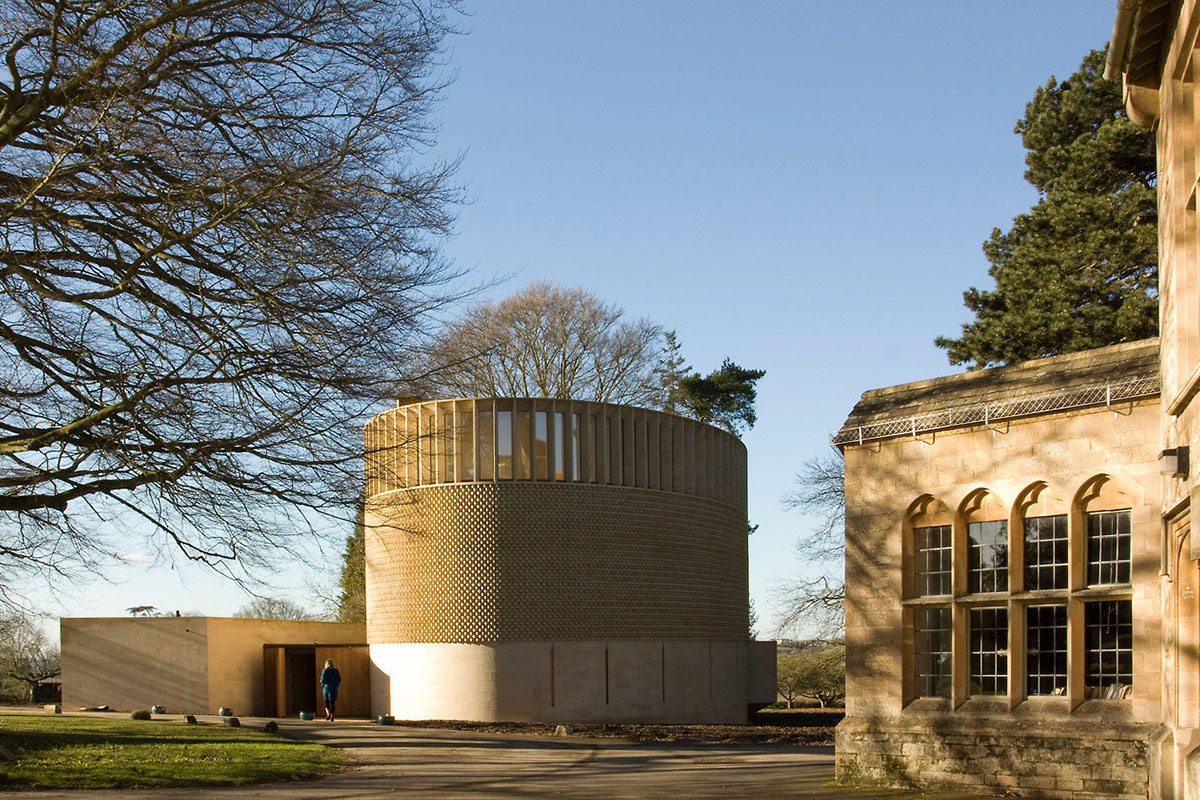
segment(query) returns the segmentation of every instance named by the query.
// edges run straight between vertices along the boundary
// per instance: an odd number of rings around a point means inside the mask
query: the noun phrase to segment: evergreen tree
[[[1135,125],[1125,114],[1120,83],[1102,79],[1106,51],[1094,50],[1085,57],[1079,71],[1060,84],[1052,77],[1035,95],[1015,129],[1027,150],[1025,178],[1038,190],[1041,199],[1029,212],[1016,217],[1009,231],[995,230],[983,247],[996,286],[995,290],[967,289],[963,298],[976,319],[964,325],[961,338],[938,337],[935,344],[946,349],[950,362],[979,368],[1151,337],[1157,334],[1157,265],[1156,158],[1153,133]]]
[[[338,599],[337,622],[365,622],[365,531],[363,507],[360,505],[353,534],[347,538],[340,579],[340,590]]]
[[[680,384],[688,375],[689,369],[675,330],[670,330],[663,333],[664,343],[659,363],[654,372],[659,384],[659,406],[665,413],[680,414]]]
[[[752,428],[756,420],[755,406],[756,398],[755,383],[766,374],[764,370],[744,369],[726,357],[720,368],[703,377],[694,373],[679,382],[678,400],[684,414],[702,422],[718,425],[735,434],[740,434],[741,430]]]

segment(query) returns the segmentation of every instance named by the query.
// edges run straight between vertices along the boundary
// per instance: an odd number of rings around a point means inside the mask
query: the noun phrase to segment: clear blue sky
[[[828,447],[828,440],[863,390],[955,372],[932,339],[955,332],[967,316],[960,295],[969,285],[989,285],[980,243],[1037,199],[1022,177],[1024,152],[1012,129],[1035,88],[1053,74],[1062,79],[1110,35],[1116,0],[884,2],[531,2],[471,3],[447,54],[456,78],[436,111],[442,154],[464,155],[459,177],[471,197],[446,252],[476,279],[507,276],[491,293],[499,297],[541,278],[586,289],[676,331],[692,366],[710,371],[725,357],[768,372],[759,387],[758,424],[745,438],[750,458],[750,518],[762,527],[750,538],[750,582],[764,634],[772,628],[771,587],[799,571],[792,543],[808,523],[779,505],[799,464]],[[42,600],[47,613],[70,615],[120,615],[132,604],[227,615],[247,600],[241,591],[188,567],[160,562],[110,569],[113,584],[95,582]],[[337,555],[317,555],[266,591],[312,605],[315,592],[336,580]]]

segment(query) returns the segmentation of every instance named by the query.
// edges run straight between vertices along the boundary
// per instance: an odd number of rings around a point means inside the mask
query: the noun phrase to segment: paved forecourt
[[[343,800],[395,796],[489,800],[550,797],[567,798],[756,798],[823,798],[829,800],[898,800],[911,799],[967,800],[967,795],[925,795],[907,792],[842,790],[830,787],[834,769],[832,748],[752,744],[636,743],[607,739],[564,738],[381,726],[353,721],[324,724],[283,720],[280,731],[289,736],[346,749],[351,758],[351,768],[338,775],[321,780],[214,789],[183,788],[170,790],[0,793],[19,798],[181,798],[204,797]],[[243,726],[258,727],[267,721],[242,717]]]

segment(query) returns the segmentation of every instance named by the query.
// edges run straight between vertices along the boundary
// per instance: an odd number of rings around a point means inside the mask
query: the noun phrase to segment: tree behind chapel
[[[1093,49],[1084,59],[1079,70],[1060,84],[1052,77],[1038,89],[1015,128],[1027,150],[1025,178],[1039,191],[1040,201],[1028,212],[1017,216],[1009,230],[995,229],[983,247],[996,287],[988,290],[973,287],[964,292],[965,305],[975,314],[958,338],[938,337],[935,344],[946,349],[950,362],[981,368],[1141,339],[1158,334],[1156,168],[1154,134],[1134,124],[1125,113],[1120,82],[1102,79],[1106,51]]]

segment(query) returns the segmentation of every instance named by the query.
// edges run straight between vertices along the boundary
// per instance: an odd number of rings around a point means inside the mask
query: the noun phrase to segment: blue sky
[[[1037,199],[1022,177],[1024,152],[1012,128],[1035,89],[1052,74],[1064,79],[1110,35],[1115,3],[1086,0],[898,2],[529,2],[471,2],[446,55],[455,79],[436,111],[442,156],[463,155],[459,178],[470,196],[445,252],[475,280],[503,278],[489,293],[501,297],[541,278],[587,290],[676,331],[692,367],[711,371],[725,357],[768,372],[759,385],[758,424],[745,438],[750,458],[750,518],[761,527],[750,539],[750,580],[763,634],[772,628],[772,587],[800,571],[792,544],[809,522],[779,505],[802,461],[822,452],[862,390],[956,372],[931,340],[955,332],[968,317],[960,295],[970,285],[989,285],[980,243]],[[227,615],[247,600],[243,592],[194,569],[134,554],[134,563],[109,570],[114,583],[96,582],[39,598],[46,612],[58,615],[120,615],[132,604]],[[267,590],[309,605],[336,578],[337,554],[318,552]]]

